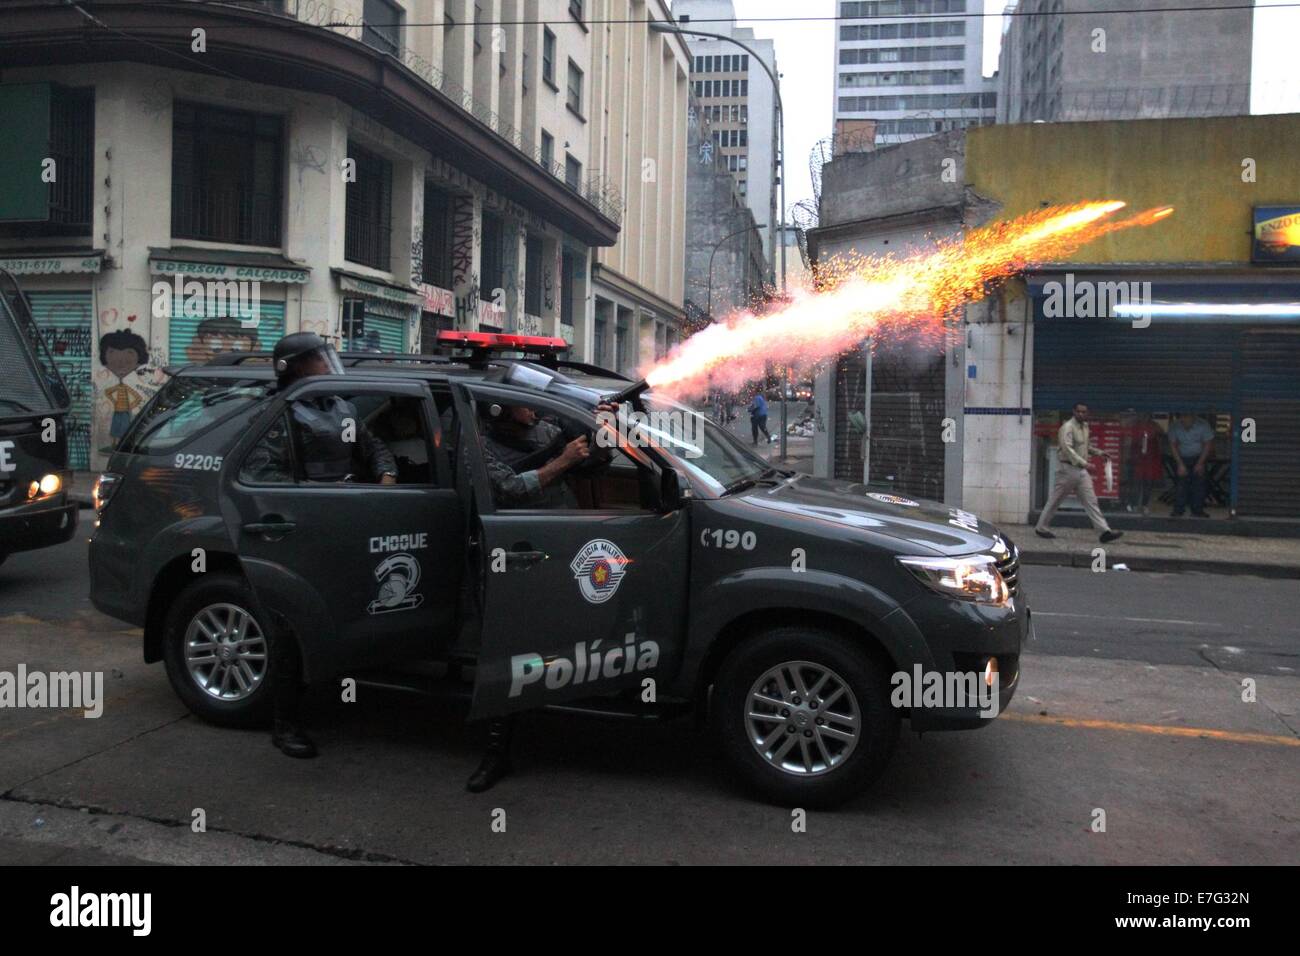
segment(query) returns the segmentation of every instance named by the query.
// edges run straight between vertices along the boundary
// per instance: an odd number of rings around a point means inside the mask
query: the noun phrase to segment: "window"
[[[0,85],[0,116],[6,116],[7,162],[0,161],[0,180],[11,188],[0,188],[0,236],[89,236],[92,229],[94,94],[93,89],[70,89],[53,84]],[[47,186],[39,183],[31,189],[29,172],[47,158],[53,158],[57,175]]]
[[[524,311],[527,315],[540,316],[542,312],[542,273],[543,241],[541,237],[529,235],[526,241],[525,260],[525,292]]]
[[[402,13],[400,8],[384,0],[364,0],[362,40],[374,48],[390,54],[397,54],[401,46],[400,38]]]
[[[451,274],[451,210],[452,196],[426,182],[424,193],[423,242],[424,247],[421,276],[423,281],[437,287],[449,289],[452,283]]]
[[[497,290],[504,288],[504,230],[501,218],[486,211],[482,215],[482,233],[480,295],[480,300],[495,302]]]
[[[265,395],[265,384],[252,380],[238,380],[192,376],[177,376],[170,379],[155,398],[137,418],[131,430],[124,438],[119,450],[135,454],[166,454],[182,447],[191,439],[219,421],[258,402]]]
[[[356,166],[356,181],[346,184],[345,237],[345,259],[386,271],[390,268],[392,191],[392,162],[349,141],[348,151]]]
[[[568,62],[568,73],[566,106],[581,117],[583,104],[583,73],[571,58]]]
[[[583,0],[569,0],[568,8],[570,15],[576,19],[581,24],[583,20]]]
[[[265,433],[240,464],[239,480],[252,484],[289,484],[303,482],[343,483],[350,476],[351,483],[378,484],[381,465],[376,453],[387,452],[396,466],[396,484],[432,484],[435,480],[430,443],[420,400],[403,396],[369,394],[365,395],[339,396],[357,420],[357,440],[338,449],[344,456],[328,461],[320,454],[303,453],[311,445],[303,441],[304,429],[297,403],[291,404],[291,411],[271,422]],[[319,411],[312,408],[306,415],[319,416]]]
[[[555,76],[556,36],[548,29],[544,27],[543,40],[542,65],[542,79],[553,88],[557,88]]]
[[[482,20],[482,8],[477,2],[474,6],[473,23],[473,35],[476,56],[482,50],[484,30]]]
[[[571,155],[566,154],[565,177],[566,184],[575,191],[580,191],[581,187],[582,164]]]
[[[283,125],[280,117],[221,109],[178,101],[173,109],[172,204],[172,237],[263,246],[280,245],[282,193],[281,176]]]
[[[552,465],[561,454],[569,435],[588,434],[594,423],[568,415],[560,415],[541,405],[515,405],[511,410],[492,417],[488,409],[502,405],[478,395],[479,421],[480,445],[490,482],[494,506],[498,509],[524,509],[649,511],[655,507],[653,472],[639,465],[623,450],[593,446],[581,469]]]
[[[554,164],[554,137],[543,129],[541,135],[541,153],[540,162],[543,167],[549,171],[551,171]]]

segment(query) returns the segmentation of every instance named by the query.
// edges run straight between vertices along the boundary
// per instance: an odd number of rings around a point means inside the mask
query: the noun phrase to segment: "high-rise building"
[[[1136,9],[1130,0],[1022,0],[1007,7],[998,75],[998,122],[1099,120],[1249,114],[1253,9],[1226,6],[1219,0],[1190,0],[1169,11]]]
[[[779,147],[776,102],[772,82],[763,66],[734,43],[707,38],[686,36],[692,56],[691,77],[692,92],[711,127],[714,145],[758,223],[779,223],[777,205]],[[777,76],[774,41],[755,37],[752,29],[735,26],[736,12],[732,0],[676,0],[672,7],[672,14],[685,29],[694,21],[702,31],[729,36],[752,49]],[[774,262],[771,230],[764,230],[764,255],[768,262]]]
[[[948,130],[994,123],[996,107],[996,80],[982,76],[983,21],[981,0],[847,0],[838,4],[835,75],[836,82],[834,115],[838,129],[841,120],[875,120],[877,145],[898,143]]]

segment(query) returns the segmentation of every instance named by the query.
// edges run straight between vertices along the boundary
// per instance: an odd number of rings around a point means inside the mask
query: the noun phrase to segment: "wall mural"
[[[110,448],[100,451],[110,451],[116,448],[129,427],[135,410],[145,402],[145,396],[125,383],[126,378],[133,375],[150,361],[146,340],[134,331],[123,329],[105,333],[99,341],[99,361],[116,379],[116,384],[105,388],[103,392],[112,409],[109,432],[112,441]]]

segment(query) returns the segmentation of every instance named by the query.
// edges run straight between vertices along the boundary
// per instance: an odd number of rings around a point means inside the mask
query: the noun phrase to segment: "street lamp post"
[[[778,79],[775,73],[751,47],[741,41],[723,34],[701,31],[675,22],[652,20],[647,25],[652,32],[686,34],[719,40],[733,44],[745,50],[763,69],[771,80],[777,107],[779,137],[778,158],[781,214],[770,224],[772,232],[772,252],[775,260],[778,243],[778,220],[781,225],[782,234],[779,241],[781,264],[781,291],[783,299],[786,292],[786,251],[784,239],[784,223],[786,203],[785,189],[784,122],[784,112]],[[788,371],[783,371],[779,456],[784,459],[787,453],[787,408],[786,393],[788,386]]]
[[[712,297],[714,257],[722,245],[735,236],[748,232],[752,229],[766,228],[766,224],[755,224],[735,231],[725,236],[715,244],[711,253],[708,277],[708,307],[707,312],[710,322],[712,322]]]

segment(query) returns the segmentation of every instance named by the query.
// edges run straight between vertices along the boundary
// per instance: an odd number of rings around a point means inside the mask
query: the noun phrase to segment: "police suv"
[[[89,553],[94,606],[142,628],[145,660],[163,661],[174,690],[194,713],[220,725],[251,726],[270,718],[270,641],[295,641],[308,682],[350,677],[469,696],[471,720],[539,707],[628,717],[693,712],[708,718],[739,778],[768,799],[797,806],[829,806],[854,795],[885,768],[904,718],[917,730],[979,728],[1010,701],[1017,685],[1020,650],[1032,627],[1012,542],[966,512],[771,467],[721,426],[608,370],[561,359],[563,340],[478,333],[441,333],[448,354],[414,356],[343,353],[344,374],[305,378],[278,392],[265,353],[235,353],[177,371],[137,418],[96,484],[97,521]],[[294,435],[293,403],[340,395],[398,463],[394,484],[308,480]],[[574,436],[588,435],[592,455],[563,473],[557,493],[535,501],[502,500],[485,449],[497,416],[519,407],[556,426],[557,446],[513,468],[538,467]],[[595,406],[618,394],[636,396],[613,416]],[[929,678],[958,695],[904,689]],[[283,467],[262,467],[273,452]]]

